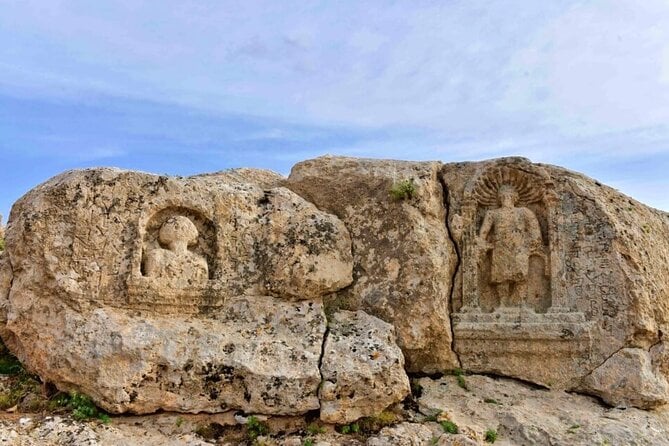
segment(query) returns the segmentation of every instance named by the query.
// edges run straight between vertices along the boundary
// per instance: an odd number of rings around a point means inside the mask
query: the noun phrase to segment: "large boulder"
[[[265,171],[243,170],[187,178],[167,177],[108,168],[67,172],[30,191],[14,205],[7,230],[7,252],[0,257],[0,302],[5,323],[0,335],[29,369],[61,389],[85,392],[108,411],[143,413],[164,410],[192,412],[234,409],[272,414],[295,414],[318,409],[319,362],[326,326],[321,297],[350,284],[352,267],[350,236],[342,223],[278,184],[282,177]]]
[[[519,378],[549,387],[582,391],[594,394],[614,404],[648,407],[669,402],[668,372],[669,362],[664,336],[669,328],[669,215],[649,208],[587,177],[558,167],[534,164],[523,158],[508,158],[483,162],[447,164],[442,168],[442,178],[450,193],[449,225],[456,241],[461,259],[454,283],[453,306],[454,347],[464,369]]]
[[[395,343],[395,334],[393,326],[360,310],[356,312],[343,311],[335,312],[328,321],[328,334],[324,345],[321,369],[323,379],[319,393],[321,401],[320,419],[328,423],[347,424],[360,418],[377,415],[389,406],[402,400],[410,393],[409,379],[404,369],[404,358],[400,349]]]
[[[456,269],[457,257],[454,244],[449,237],[446,225],[446,205],[447,194],[440,181],[440,163],[375,160],[327,156],[299,163],[293,167],[286,186],[325,211],[335,214],[345,223],[352,237],[354,261],[354,281],[352,285],[327,297],[324,303],[330,312],[340,308],[351,310],[362,310],[394,325],[396,329],[397,341],[404,354],[408,371],[429,373],[442,372],[459,366],[458,361],[451,348],[452,341],[449,311],[451,280]],[[396,192],[394,197],[391,191],[394,187]]]

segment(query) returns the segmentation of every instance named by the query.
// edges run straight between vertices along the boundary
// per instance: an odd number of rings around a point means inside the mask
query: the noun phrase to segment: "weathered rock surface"
[[[417,383],[423,388],[419,403],[420,410],[427,415],[439,414],[439,420],[452,420],[462,433],[476,444],[485,445],[485,432],[490,429],[497,433],[496,445],[508,446],[525,445],[582,446],[601,445],[669,445],[669,410],[665,408],[654,411],[612,408],[604,406],[592,398],[563,392],[540,389],[505,378],[495,379],[486,376],[474,375],[465,377],[468,391],[459,386],[455,377],[450,376],[437,380],[422,377]],[[441,443],[454,435],[444,434],[437,444],[457,444],[453,443]]]
[[[439,178],[441,164],[434,162],[411,162],[361,159],[337,157],[323,157],[302,162],[293,167],[286,185],[321,209],[336,215],[344,222],[352,237],[354,260],[354,281],[352,285],[325,299],[326,307],[354,310],[360,309],[395,325],[398,342],[404,354],[408,371],[429,373],[443,371],[457,367],[459,362],[451,349],[452,341],[449,312],[449,298],[451,290],[451,280],[456,268],[457,256],[445,224],[446,213],[444,191]],[[392,187],[405,181],[413,183],[414,193],[404,199],[394,199],[389,192]]]
[[[647,351],[639,348],[624,348],[617,352],[584,379],[584,387],[613,406],[632,406],[642,408],[653,408],[669,400],[669,385],[665,376],[656,370],[651,357]]]
[[[380,376],[369,363],[348,354],[359,335],[339,344],[331,336],[327,339],[337,354],[323,356],[323,374],[343,389],[366,372],[379,387],[364,400],[373,410],[360,409],[358,390],[349,396],[324,386],[318,403],[319,360],[325,338],[325,314],[336,322],[338,310],[362,311],[392,325],[409,372],[442,372],[458,367],[469,371],[514,377],[547,387],[590,393],[615,406],[650,408],[669,403],[669,214],[654,210],[575,172],[514,158],[468,163],[411,162],[325,157],[296,164],[287,180],[268,171],[244,169],[187,178],[174,178],[109,169],[67,172],[34,189],[14,205],[6,234],[7,249],[0,258],[0,336],[28,367],[61,388],[85,391],[109,411],[217,411],[229,408],[272,414],[299,413],[321,407],[326,419],[344,421],[380,410],[407,389],[402,381],[397,391],[375,399],[400,375]],[[334,410],[332,394],[347,396]],[[390,341],[388,351],[400,359]]]
[[[454,346],[464,369],[516,377],[553,388],[579,390],[594,394],[617,405],[649,407],[668,402],[666,379],[668,359],[663,335],[669,326],[669,215],[651,209],[587,177],[553,166],[533,164],[520,157],[474,163],[445,164],[442,170],[443,181],[450,192],[449,226],[457,243],[461,261],[455,279],[453,299]],[[613,354],[627,348],[646,352],[634,362]],[[637,377],[641,364],[644,372]]]
[[[404,422],[390,427],[386,427],[381,430],[378,435],[372,437],[366,442],[367,446],[416,446],[429,445],[433,439],[437,439],[443,434],[443,430],[437,425],[433,423],[424,424]]]
[[[404,399],[410,392],[409,380],[404,370],[404,359],[401,351],[395,343],[395,335],[393,326],[361,311],[353,312],[343,310],[333,314],[328,323],[328,333],[323,351],[321,370],[323,380],[319,393],[321,402],[320,419],[329,423],[346,424],[363,417],[373,416],[381,412],[389,406]]]
[[[61,389],[85,392],[107,411],[146,413],[161,409],[186,412],[220,411],[232,408],[261,413],[292,414],[318,409],[319,361],[326,326],[321,296],[347,285],[351,279],[352,258],[348,231],[336,217],[322,212],[287,189],[275,186],[281,177],[264,171],[245,170],[187,178],[173,178],[108,169],[67,172],[34,189],[14,205],[7,236],[7,253],[1,258],[0,291],[6,322],[2,337],[28,368]]]

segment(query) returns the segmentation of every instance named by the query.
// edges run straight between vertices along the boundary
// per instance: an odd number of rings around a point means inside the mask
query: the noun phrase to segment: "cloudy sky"
[[[668,0],[565,1],[317,1],[126,0],[120,1],[0,0],[0,213],[6,215],[11,203],[33,186],[68,168],[107,165],[183,175],[240,166],[269,168],[286,174],[294,162],[326,153],[369,157],[455,161],[518,155],[579,170],[656,207],[669,211],[669,4]]]

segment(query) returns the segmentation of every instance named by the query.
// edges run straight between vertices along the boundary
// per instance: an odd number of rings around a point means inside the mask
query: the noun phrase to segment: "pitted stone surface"
[[[90,395],[100,406],[112,412],[146,413],[161,410],[192,412],[234,409],[269,414],[296,414],[318,409],[319,361],[326,326],[321,297],[351,283],[352,262],[350,237],[345,227],[335,216],[322,212],[292,192],[277,185],[282,177],[265,171],[242,170],[185,178],[168,177],[111,169],[92,169],[65,173],[35,188],[14,205],[7,234],[7,252],[0,256],[0,297],[2,301],[3,339],[31,371],[64,390],[76,390]]]
[[[452,342],[449,312],[449,298],[451,290],[451,279],[457,266],[457,254],[446,227],[445,193],[439,178],[441,164],[434,162],[415,162],[327,157],[297,163],[293,168],[286,185],[320,208],[336,215],[345,223],[352,237],[354,260],[354,281],[351,286],[325,298],[326,307],[335,309],[362,310],[394,325],[397,333],[397,341],[405,356],[408,371],[432,373],[445,371],[459,366],[451,347]],[[404,199],[396,199],[390,193],[390,188],[404,181],[412,182],[415,192]]]
[[[111,411],[196,410],[217,411],[227,407],[268,413],[298,413],[317,408],[318,358],[325,336],[325,315],[360,310],[392,326],[408,372],[444,372],[454,368],[517,378],[551,388],[590,393],[615,406],[655,407],[669,402],[669,352],[669,214],[651,209],[583,175],[516,157],[471,163],[413,162],[324,157],[296,164],[288,180],[268,171],[245,169],[181,178],[107,169],[66,172],[35,188],[14,205],[6,232],[6,249],[0,256],[0,336],[29,369],[64,389],[83,390]],[[330,369],[341,368],[336,380],[341,386],[370,365],[343,354],[323,361]],[[352,395],[346,403],[331,411],[328,419],[350,420],[362,413]],[[243,376],[251,381],[254,391],[227,385]],[[323,407],[332,406],[332,385],[322,389]],[[225,317],[243,302],[249,309],[234,320]],[[378,400],[375,410],[400,396],[391,392]],[[408,188],[395,197],[389,191],[402,183]],[[337,348],[343,352],[357,341],[353,338]],[[388,388],[385,378],[374,375],[374,381]]]
[[[328,322],[329,330],[323,350],[321,370],[323,380],[319,394],[321,405],[320,419],[329,423],[346,424],[363,417],[376,415],[391,405],[402,400],[410,391],[408,378],[404,370],[404,359],[401,351],[395,343],[394,327],[360,310],[356,312],[342,311],[335,313]]]

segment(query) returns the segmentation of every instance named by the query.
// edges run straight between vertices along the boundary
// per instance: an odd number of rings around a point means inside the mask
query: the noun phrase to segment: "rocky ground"
[[[99,420],[75,421],[69,413],[46,410],[39,413],[18,413],[21,409],[15,406],[0,416],[0,444],[5,445],[230,445],[283,445],[288,446],[367,445],[371,446],[412,445],[521,445],[669,445],[669,407],[650,411],[611,408],[590,397],[542,389],[509,379],[475,375],[412,379],[413,397],[381,415],[344,426],[325,425],[319,422],[316,413],[311,417],[246,417],[240,414],[192,415],[163,413],[145,416],[114,416],[106,423]]]

